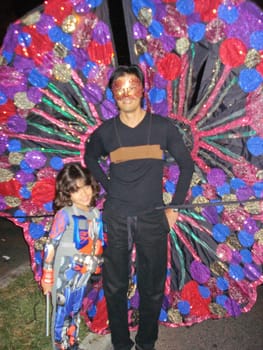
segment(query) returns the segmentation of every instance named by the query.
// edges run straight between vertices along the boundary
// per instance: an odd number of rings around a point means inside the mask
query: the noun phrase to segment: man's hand
[[[167,208],[166,210],[165,208],[165,212],[169,225],[170,229],[173,228],[173,227],[176,222],[178,218],[179,213],[175,211],[171,208]]]

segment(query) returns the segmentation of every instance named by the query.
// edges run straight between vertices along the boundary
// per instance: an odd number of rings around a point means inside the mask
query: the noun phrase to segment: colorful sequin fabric
[[[209,318],[236,316],[251,309],[255,302],[257,286],[262,283],[263,243],[262,233],[263,161],[263,12],[253,2],[241,0],[176,0],[123,0],[126,29],[128,35],[131,61],[140,65],[146,77],[145,108],[163,116],[169,116],[176,121],[195,162],[195,171],[185,205],[179,208],[179,220],[169,236],[169,257],[164,301],[159,322],[172,327],[195,324]],[[118,113],[112,94],[107,87],[108,79],[116,63],[107,5],[104,0],[48,0],[41,6],[11,25],[6,34],[0,54],[0,213],[22,227],[29,246],[32,266],[37,281],[40,277],[43,255],[43,246],[53,218],[52,205],[55,177],[64,164],[73,161],[82,161],[85,141],[97,126]],[[101,281],[97,281],[84,301],[84,314],[91,330],[101,333],[107,331],[107,314]],[[136,271],[134,250],[130,286],[128,296],[129,318],[131,329],[137,325],[139,296],[136,286]],[[168,206],[172,195],[176,190],[179,169],[170,158],[165,168],[163,180],[163,197]],[[107,159],[100,164],[107,169]]]
[[[23,227],[26,240],[29,244],[32,264],[36,279],[39,280],[41,273],[43,244],[53,218],[52,203],[54,196],[54,185],[57,172],[68,162],[82,162],[85,142],[94,129],[104,120],[116,114],[117,110],[111,94],[106,89],[109,76],[115,64],[115,55],[111,38],[108,10],[106,1],[56,1],[50,0],[23,17],[8,28],[1,50],[0,85],[0,215],[10,217],[17,224]]]
[[[256,299],[256,286],[263,282],[262,269],[263,256],[262,235],[262,177],[263,153],[262,149],[263,71],[263,13],[254,3],[241,0],[209,1],[198,0],[158,1],[139,0],[131,2],[131,10],[125,12],[129,40],[132,60],[141,66],[145,74],[147,91],[144,104],[153,112],[165,116],[169,116],[176,121],[195,162],[195,170],[186,204],[179,208],[179,220],[170,234],[169,247],[169,257],[165,295],[160,321],[172,327],[192,324],[210,318],[236,316],[252,307]],[[177,165],[172,162],[165,169],[163,185],[164,202],[168,205],[175,190],[179,172]],[[131,298],[131,306],[139,304]]]

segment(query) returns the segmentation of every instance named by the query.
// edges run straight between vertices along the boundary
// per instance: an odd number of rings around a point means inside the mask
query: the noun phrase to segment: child
[[[56,193],[54,203],[54,208],[56,213],[45,249],[43,272],[41,283],[44,294],[52,293],[53,314],[52,317],[52,333],[53,349],[58,350],[78,350],[78,337],[80,318],[80,312],[88,281],[92,273],[99,273],[102,262],[101,258],[103,242],[102,223],[99,210],[94,207],[99,190],[98,185],[88,171],[76,162],[72,164],[68,164],[58,173],[56,183]]]

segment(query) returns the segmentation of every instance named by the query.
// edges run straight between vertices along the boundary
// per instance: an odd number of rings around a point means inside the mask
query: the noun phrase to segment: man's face
[[[143,87],[141,82],[135,75],[131,74],[126,74],[120,77],[114,81],[112,88],[113,95],[118,105],[121,110],[130,110],[130,108],[134,108],[136,106],[140,106],[142,95],[143,97]]]

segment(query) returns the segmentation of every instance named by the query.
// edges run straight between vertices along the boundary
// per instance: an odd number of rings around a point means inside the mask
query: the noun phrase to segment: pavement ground
[[[263,350],[263,285],[258,288],[258,296],[257,301],[253,308],[247,313],[243,314],[237,318],[232,318],[216,320],[208,320],[190,327],[169,328],[161,325],[159,329],[159,338],[156,344],[156,350]],[[22,230],[9,221],[0,217],[0,287],[4,287],[20,273],[30,268],[28,248],[24,240]],[[86,338],[81,342],[81,350],[112,350],[109,334],[104,336],[88,333]],[[41,350],[39,349],[25,349],[28,350]],[[135,334],[131,333],[134,339]]]

